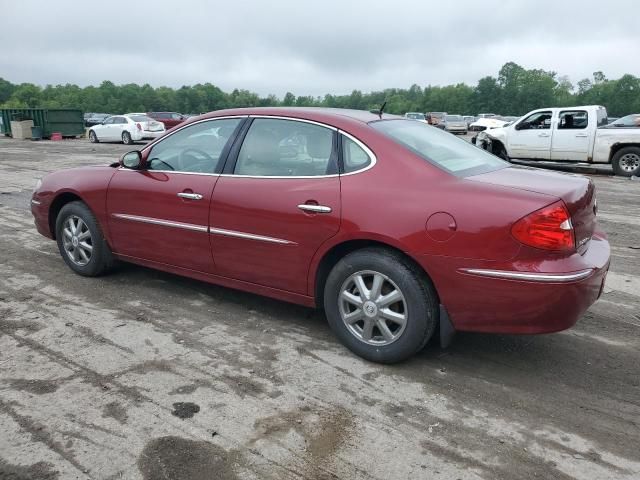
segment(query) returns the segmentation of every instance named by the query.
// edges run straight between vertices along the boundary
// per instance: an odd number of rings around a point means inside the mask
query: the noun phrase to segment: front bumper
[[[598,231],[593,237],[587,251],[582,255],[577,253],[563,259],[536,263],[514,261],[496,266],[494,262],[478,262],[479,265],[469,266],[470,260],[425,258],[424,266],[431,275],[440,296],[441,303],[445,306],[456,330],[508,334],[534,334],[556,332],[572,327],[584,313],[599,297],[602,292],[610,259],[610,247],[605,235]]]
[[[49,203],[45,200],[41,198],[32,198],[30,202],[31,212],[34,217],[34,221],[37,231],[44,236],[51,239],[54,239],[54,235],[49,224]]]

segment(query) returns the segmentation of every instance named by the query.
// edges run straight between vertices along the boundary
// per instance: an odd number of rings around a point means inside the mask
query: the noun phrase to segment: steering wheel
[[[181,170],[194,171],[193,167],[202,165],[204,163],[210,164],[211,168],[211,173],[213,173],[214,159],[206,152],[202,150],[194,148],[188,148],[180,152],[178,163]],[[200,156],[204,157],[204,159],[190,165],[190,168],[185,168],[186,163],[185,158],[189,156],[194,157]],[[195,156],[189,154],[193,154],[197,154]]]

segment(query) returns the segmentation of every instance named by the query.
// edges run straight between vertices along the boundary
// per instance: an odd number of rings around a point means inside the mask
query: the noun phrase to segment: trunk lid
[[[579,175],[554,172],[527,167],[517,166],[465,178],[468,180],[497,185],[544,194],[563,200],[571,216],[571,220],[574,230],[577,252],[582,253],[588,248],[588,244],[595,229],[596,221],[596,205],[595,186],[589,178]]]

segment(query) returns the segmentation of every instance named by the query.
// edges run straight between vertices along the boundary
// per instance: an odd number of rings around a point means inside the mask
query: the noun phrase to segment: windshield
[[[147,116],[143,115],[130,115],[129,118],[130,118],[135,122],[150,122],[154,121],[153,119]]]
[[[407,113],[406,116],[408,118],[420,120],[424,120],[425,118],[424,114],[418,113]]]
[[[445,121],[452,122],[462,122],[463,120],[461,116],[457,115],[448,115],[445,117]]]
[[[388,136],[396,142],[412,151],[429,162],[456,176],[463,177],[484,173],[508,167],[508,163],[485,151],[474,146],[467,142],[441,130],[423,123],[401,120],[381,120],[370,123],[372,127]]]

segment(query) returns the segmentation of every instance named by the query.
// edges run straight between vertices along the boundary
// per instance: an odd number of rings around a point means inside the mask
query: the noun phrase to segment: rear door
[[[334,128],[300,120],[262,117],[253,119],[244,139],[235,146],[214,191],[210,217],[210,229],[213,252],[218,274],[247,282],[307,295],[307,278],[312,257],[323,242],[337,233],[340,226],[340,180],[337,174],[337,133]]]
[[[166,137],[144,152],[146,168],[139,170],[118,169],[110,182],[107,198],[110,231],[115,252],[122,255],[207,273],[214,273],[215,269],[211,252],[208,229],[210,200],[222,162],[228,150],[226,146],[243,119],[239,118],[227,118],[194,123]]]
[[[508,140],[508,150],[509,156],[513,158],[534,159],[549,160],[551,148],[551,131],[552,111],[537,111],[520,120],[509,133]]]
[[[586,162],[589,156],[591,135],[589,133],[595,130],[595,118],[590,118],[586,110],[561,110],[558,115],[558,121],[554,123],[552,140],[551,157],[552,160],[566,160]]]

